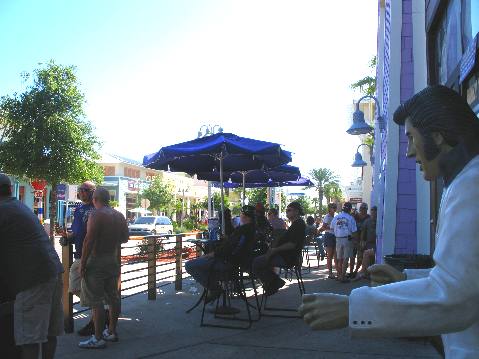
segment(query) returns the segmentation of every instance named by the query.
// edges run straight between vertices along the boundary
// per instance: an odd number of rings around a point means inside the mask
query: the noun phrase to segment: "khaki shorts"
[[[347,238],[349,237],[336,237],[336,249],[337,259],[344,259],[348,258],[353,257],[353,246],[352,241]]]
[[[14,308],[14,335],[16,345],[43,343],[47,341],[47,337],[55,337],[63,334],[64,323],[63,318],[62,291],[63,283],[61,274],[49,280],[17,294],[15,299]]]
[[[87,261],[85,274],[81,281],[81,297],[80,295],[81,306],[86,307],[95,307],[102,306],[103,303],[110,304],[118,304],[120,301],[120,296],[118,290],[118,281],[120,273],[120,265],[116,255],[108,255],[106,256],[90,256]]]
[[[71,293],[79,296],[79,295],[81,291],[81,261],[80,259],[76,259],[72,264],[70,268],[69,275],[69,292]]]

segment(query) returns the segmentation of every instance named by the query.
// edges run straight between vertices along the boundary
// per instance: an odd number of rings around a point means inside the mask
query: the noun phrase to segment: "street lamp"
[[[373,127],[366,123],[364,116],[364,112],[359,109],[359,105],[362,100],[366,98],[370,98],[374,100],[376,104],[378,111],[377,121],[379,128],[381,132],[385,129],[385,123],[384,119],[381,115],[380,107],[379,102],[376,97],[370,95],[366,95],[361,97],[356,104],[356,108],[353,114],[353,123],[350,128],[346,131],[348,134],[355,135],[367,134],[373,132]]]
[[[185,192],[189,192],[189,188],[183,188],[178,190],[178,194],[182,193],[182,206],[180,218],[180,227],[182,224],[182,220],[184,216],[184,212],[185,208],[184,204],[185,200]]]
[[[199,138],[215,134],[216,133],[221,133],[223,132],[223,128],[219,125],[212,125],[208,124],[206,125],[202,125],[199,130],[197,138]],[[203,131],[204,128],[204,133]]]
[[[372,147],[368,144],[362,143],[357,147],[357,151],[355,155],[355,159],[352,165],[352,167],[362,167],[367,166],[367,163],[363,160],[362,156],[359,152],[359,148],[362,146],[366,146],[369,148],[370,152],[370,162],[372,166],[374,163],[374,158],[372,152]]]

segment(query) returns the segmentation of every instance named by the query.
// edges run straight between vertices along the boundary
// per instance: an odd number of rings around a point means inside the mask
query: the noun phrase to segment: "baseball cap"
[[[360,208],[363,208],[368,209],[368,204],[366,203],[361,203]]]

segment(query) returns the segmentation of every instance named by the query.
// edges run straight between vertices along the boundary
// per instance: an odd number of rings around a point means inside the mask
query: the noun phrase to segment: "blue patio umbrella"
[[[143,163],[146,167],[162,170],[169,170],[177,172],[185,172],[191,174],[214,172],[219,172],[219,183],[224,183],[224,172],[243,171],[276,167],[291,162],[291,153],[282,149],[279,144],[242,137],[229,133],[219,133],[213,135],[161,148],[158,152],[144,156]],[[223,187],[221,184],[221,211],[224,211],[224,194]],[[222,216],[222,229],[224,235],[224,216]]]
[[[243,193],[242,204],[244,205],[246,183],[264,183],[269,181],[276,182],[293,181],[299,179],[301,175],[299,168],[291,165],[282,165],[277,167],[269,169],[264,169],[245,171],[225,172],[222,177],[230,183],[239,183],[243,185]],[[216,170],[212,172],[204,173],[197,173],[197,179],[219,182],[220,181],[219,174]]]
[[[279,182],[271,181],[256,183],[245,183],[245,187],[248,188],[277,187],[298,186],[302,186],[306,187],[315,185],[307,178],[302,177],[297,180],[293,181],[287,181]],[[233,182],[225,182],[224,185],[225,188],[237,188],[242,186],[242,184]],[[221,185],[218,183],[213,184],[218,187]]]

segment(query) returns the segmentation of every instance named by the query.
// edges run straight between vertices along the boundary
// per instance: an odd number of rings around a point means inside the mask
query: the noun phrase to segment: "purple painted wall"
[[[395,254],[410,253],[417,253],[416,221],[416,168],[414,160],[406,158],[407,144],[407,138],[404,133],[404,128],[402,125],[399,130],[398,176],[397,189],[396,222]],[[412,0],[402,0],[401,57],[400,94],[400,102],[402,103],[409,99],[414,93],[414,74],[412,12]]]

